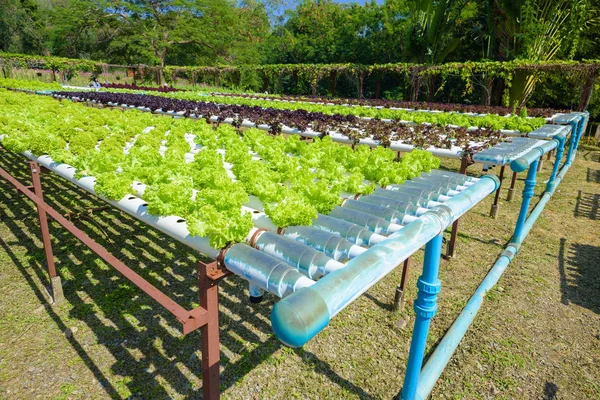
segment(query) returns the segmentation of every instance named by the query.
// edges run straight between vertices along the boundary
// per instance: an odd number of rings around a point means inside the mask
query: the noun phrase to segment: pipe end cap
[[[514,160],[510,163],[510,165],[511,169],[515,172],[521,172],[527,169],[529,165],[529,163],[527,159],[523,158],[519,158]]]
[[[276,336],[286,345],[292,347],[301,347],[328,325],[330,318],[329,310],[326,303],[318,292],[309,287],[300,290],[281,300],[274,305],[271,314],[271,319],[272,327]]]
[[[480,178],[482,179],[486,178],[493,181],[495,185],[495,187],[493,191],[494,192],[499,188],[501,183],[499,178],[495,175],[489,174],[484,176]]]

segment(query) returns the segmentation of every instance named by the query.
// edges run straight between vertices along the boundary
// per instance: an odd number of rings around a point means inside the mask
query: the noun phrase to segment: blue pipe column
[[[441,283],[438,277],[439,268],[442,249],[442,241],[443,235],[439,234],[432,239],[426,244],[425,251],[423,271],[422,276],[418,279],[417,286],[419,290],[417,298],[414,304],[414,308],[416,316],[404,384],[400,399],[411,400],[415,398],[417,387],[425,352],[430,322],[436,313],[437,309],[437,296],[441,288]]]
[[[571,164],[574,153],[575,147],[577,146],[579,130],[579,123],[581,119],[578,119],[574,120],[568,121],[571,126],[571,134],[570,143],[565,163]]]
[[[555,180],[558,173],[560,167],[560,163],[563,156],[566,142],[566,135],[557,135],[553,138],[558,141],[558,144],[555,157],[554,164],[551,175],[546,186],[546,191],[554,191],[556,184]]]
[[[541,214],[554,192],[546,191],[527,219],[521,231],[521,236],[514,236],[510,243],[508,244],[465,307],[444,336],[428,359],[422,370],[418,380],[417,399],[426,399],[431,393],[435,384],[441,375],[479,311],[488,291],[494,287],[519,250],[522,243],[527,236],[537,219]],[[565,164],[554,181],[559,185],[569,168],[570,164]]]
[[[513,238],[514,239],[520,240],[521,235],[527,216],[531,199],[533,197],[536,181],[536,176],[539,158],[530,164],[523,192],[523,198],[519,214],[514,233]]]
[[[579,120],[578,127],[577,135],[577,139],[574,152],[576,153],[577,152],[580,140],[584,133],[584,128],[586,124],[586,121],[588,116],[586,115],[581,115]],[[575,157],[575,154],[573,154],[573,157]]]
[[[492,268],[460,314],[434,350],[424,366],[418,379],[416,399],[425,399],[430,395],[433,388],[479,311],[488,291],[494,287],[518,252],[522,243],[529,233],[535,222],[541,214],[549,200],[569,169],[570,163],[566,162],[552,181],[553,185],[545,191],[540,200],[523,223],[518,225],[510,242],[501,254]],[[529,186],[536,175],[531,171],[537,171],[537,166],[532,163],[528,175]],[[527,197],[532,195],[532,188],[528,187],[527,180],[523,198]],[[572,133],[572,142],[576,142],[576,137]],[[523,206],[520,216],[527,213],[528,206],[523,214]],[[558,151],[564,150],[564,141]],[[558,166],[560,160],[556,160]],[[511,163],[511,167],[516,166]],[[532,174],[531,180],[529,174]],[[560,142],[559,138],[555,137]]]

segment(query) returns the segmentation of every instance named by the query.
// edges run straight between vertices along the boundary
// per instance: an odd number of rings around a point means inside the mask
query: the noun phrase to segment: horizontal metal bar
[[[128,267],[121,261],[111,254],[103,247],[92,239],[67,219],[46,203],[6,171],[0,167],[0,176],[10,183],[32,201],[89,248],[102,259],[112,266],[126,278],[156,301],[175,316],[182,324],[190,323],[189,319],[194,319],[196,324],[200,326],[205,323],[207,316],[206,310],[202,309],[195,309],[190,312],[181,306]]]

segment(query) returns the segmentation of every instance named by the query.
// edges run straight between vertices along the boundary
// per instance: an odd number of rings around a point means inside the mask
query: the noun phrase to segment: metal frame
[[[219,371],[220,349],[218,311],[218,282],[232,273],[224,267],[220,256],[217,261],[207,264],[200,262],[198,271],[200,295],[200,306],[188,311],[123,263],[102,246],[44,201],[40,175],[42,170],[36,161],[30,161],[29,164],[33,186],[24,185],[8,172],[0,167],[0,176],[35,203],[37,208],[48,271],[51,283],[53,302],[58,303],[64,300],[60,278],[56,273],[48,222],[48,215],[65,228],[97,255],[104,261],[115,269],[131,282],[151,297],[172,314],[182,325],[182,333],[186,335],[200,328],[201,336],[203,399],[214,400],[220,398],[220,376]]]
[[[451,235],[444,258],[449,259],[453,257],[455,252],[456,242],[458,231],[459,219],[457,219],[452,225]],[[459,173],[465,175],[466,175],[468,166],[475,164],[471,158],[468,154],[464,154],[461,159],[461,165]],[[498,191],[501,189],[498,187]]]

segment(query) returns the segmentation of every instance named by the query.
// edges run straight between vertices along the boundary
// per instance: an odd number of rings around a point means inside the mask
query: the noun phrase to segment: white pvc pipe
[[[53,172],[104,201],[168,235],[186,245],[214,259],[218,256],[219,251],[211,246],[208,237],[191,236],[184,219],[176,216],[155,216],[148,213],[147,208],[147,204],[144,200],[132,195],[128,195],[118,201],[109,200],[97,194],[94,189],[96,178],[89,176],[78,179],[73,178],[77,169],[67,164],[54,162],[51,157],[46,155],[38,157],[34,156],[31,152],[25,151],[24,155],[32,160],[36,161]]]

